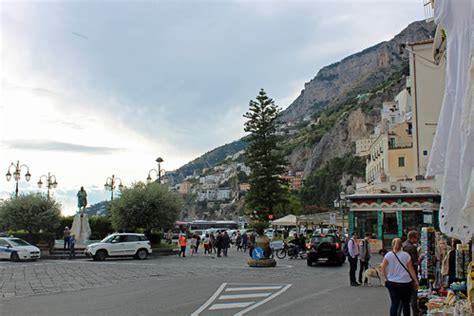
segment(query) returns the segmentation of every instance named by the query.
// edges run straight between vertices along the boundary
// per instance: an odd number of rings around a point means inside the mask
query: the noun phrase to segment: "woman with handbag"
[[[410,316],[410,304],[412,289],[418,287],[418,282],[414,268],[409,254],[402,250],[402,241],[398,238],[392,239],[392,250],[385,255],[382,265],[382,269],[386,278],[385,285],[388,289],[391,301],[390,312],[390,316],[396,316],[401,302],[403,309],[403,316]]]

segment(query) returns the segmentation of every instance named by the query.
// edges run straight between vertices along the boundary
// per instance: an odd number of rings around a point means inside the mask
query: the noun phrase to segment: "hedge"
[[[49,249],[51,252],[54,248],[55,240],[55,233],[39,233],[17,232],[13,232],[9,234],[9,235],[23,239],[32,244],[42,249]]]

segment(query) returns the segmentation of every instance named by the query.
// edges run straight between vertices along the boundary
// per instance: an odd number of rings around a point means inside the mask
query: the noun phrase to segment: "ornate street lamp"
[[[26,170],[25,178],[28,183],[31,178],[31,175],[29,171],[29,167],[23,163],[21,166],[18,160],[16,164],[12,162],[8,168],[8,170],[6,174],[6,181],[10,181],[12,177],[13,176],[15,183],[16,181],[15,193],[15,197],[18,197],[18,183],[21,177],[21,171],[23,167],[27,169]],[[11,173],[12,166],[14,169],[13,173]]]
[[[342,191],[336,200],[334,200],[334,206],[335,208],[339,208],[339,211],[342,215],[342,231],[344,238],[345,236],[345,216],[346,208],[349,206],[350,202],[346,197],[346,193]]]
[[[158,165],[158,169],[150,169],[146,180],[149,185],[152,181],[151,173],[154,171],[157,175],[158,183],[162,184],[161,183],[161,178],[164,173],[164,171],[165,170],[161,169],[161,164],[164,160],[160,157],[159,156],[156,160],[156,161]]]
[[[119,182],[118,189],[121,190],[122,190],[124,186],[123,187],[122,181],[119,177],[115,177],[115,175],[111,175],[113,176],[106,179],[106,183],[104,185],[105,190],[110,190],[111,192],[111,200],[113,200],[113,195],[115,188],[116,190],[116,185],[117,181]]]
[[[48,175],[42,175],[39,180],[37,184],[39,188],[42,188],[43,183],[41,179],[44,177],[46,179],[47,197],[49,201],[50,195],[50,189],[56,189],[58,184],[56,180],[56,176],[55,175],[51,175],[48,171]]]

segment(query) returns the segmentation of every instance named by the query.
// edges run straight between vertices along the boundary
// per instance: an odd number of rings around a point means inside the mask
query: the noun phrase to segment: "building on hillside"
[[[397,181],[410,179],[414,179],[412,164],[413,160],[412,153],[412,147],[413,143],[408,121],[393,126],[388,132],[381,133],[371,145],[369,149],[369,154],[367,158],[366,171],[366,183],[370,185],[376,182]]]
[[[248,183],[240,183],[239,186],[239,191],[243,192],[247,192],[246,191],[250,190],[250,184]]]
[[[190,192],[193,185],[191,182],[187,181],[184,181],[178,185],[178,193],[182,194],[183,195],[188,194]]]
[[[414,171],[418,178],[423,178],[426,173],[428,161],[442,103],[445,87],[445,61],[444,57],[438,66],[428,61],[433,59],[433,40],[424,41],[415,43],[408,44],[410,61],[410,79],[411,101],[413,109],[413,131],[414,137],[413,141],[414,149]]]
[[[299,190],[301,187],[303,182],[303,178],[302,175],[286,175],[281,177],[287,181],[290,189],[293,190]]]
[[[368,156],[370,152],[370,148],[373,142],[376,140],[377,136],[373,135],[370,135],[369,138],[361,139],[356,141],[355,146],[356,144],[356,151],[355,155],[359,157],[364,157]]]

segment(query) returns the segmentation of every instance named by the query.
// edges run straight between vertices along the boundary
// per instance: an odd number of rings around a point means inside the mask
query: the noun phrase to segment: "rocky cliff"
[[[292,121],[296,121],[309,114],[312,114],[329,107],[340,100],[355,92],[361,92],[370,90],[384,81],[392,74],[397,71],[402,64],[404,59],[400,52],[400,44],[419,41],[432,37],[434,34],[435,27],[434,23],[427,23],[424,21],[419,21],[411,24],[399,34],[389,41],[383,42],[352,55],[338,62],[322,68],[312,80],[306,83],[304,88],[294,102],[283,112],[282,121],[288,122]]]

